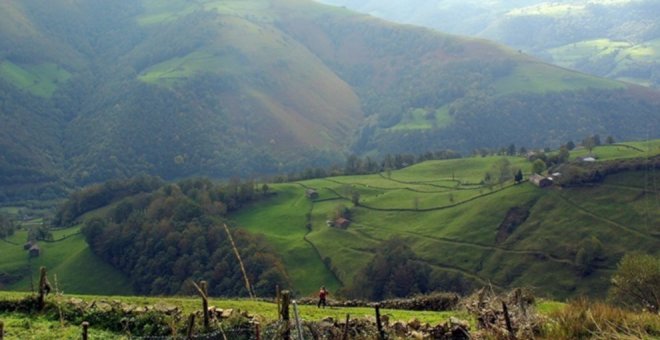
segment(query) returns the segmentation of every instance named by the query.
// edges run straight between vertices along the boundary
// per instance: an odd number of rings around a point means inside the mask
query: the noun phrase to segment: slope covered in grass
[[[288,269],[299,274],[292,275],[293,286],[304,292],[313,292],[325,278],[318,274],[318,267],[324,265],[337,276],[344,287],[349,286],[373,257],[382,241],[397,237],[405,239],[415,253],[417,260],[429,265],[435,275],[454,278],[467,286],[492,285],[499,288],[524,286],[533,288],[541,294],[561,298],[579,295],[603,296],[609,285],[609,278],[618,260],[627,252],[634,250],[657,254],[659,211],[656,205],[659,193],[657,188],[658,172],[653,170],[621,173],[608,176],[603,183],[594,186],[567,188],[538,188],[529,183],[515,185],[511,182],[493,185],[481,184],[486,171],[496,175],[502,156],[426,162],[386,174],[339,177],[303,181],[296,184],[277,185],[273,188],[279,194],[269,203],[252,206],[235,217],[236,225],[266,235],[283,257]],[[619,145],[616,153],[610,151],[618,146],[597,146],[593,153],[607,155],[604,159],[657,156],[660,152],[652,143],[638,143],[639,148],[647,146],[645,153]],[[591,259],[589,273],[585,272],[577,254],[593,239],[602,246],[602,252]],[[339,205],[349,207],[352,224],[345,230],[328,226],[326,221],[332,220]],[[319,251],[315,258],[299,261],[291,250],[303,245],[309,248],[308,242]],[[508,229],[501,226],[510,216],[511,208],[523,209],[529,216]],[[532,164],[523,158],[508,158],[512,169],[520,168],[528,177]],[[318,190],[320,197],[312,201],[305,197],[305,187]],[[352,200],[356,191],[360,193],[359,206],[353,206]],[[286,220],[286,228],[271,221]],[[306,214],[310,214],[311,228],[307,227]]]
[[[91,252],[83,237],[79,232],[79,227],[73,227],[53,232],[53,242],[38,242],[42,254],[35,258],[30,258],[27,251],[23,250],[23,245],[28,236],[26,230],[21,230],[8,239],[0,241],[0,251],[3,255],[3,259],[0,263],[0,272],[6,277],[10,277],[10,282],[1,284],[4,288],[22,291],[30,291],[38,279],[40,266],[46,266],[52,278],[57,277],[57,288],[62,291],[71,293],[88,294],[126,295],[134,292],[128,280],[118,271]]]

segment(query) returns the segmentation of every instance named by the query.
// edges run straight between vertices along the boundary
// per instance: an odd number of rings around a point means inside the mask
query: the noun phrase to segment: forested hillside
[[[660,70],[657,61],[660,54],[660,28],[656,19],[660,13],[658,1],[649,0],[586,1],[578,0],[555,2],[539,0],[495,1],[463,0],[409,1],[403,0],[385,1],[361,0],[319,0],[319,2],[343,6],[390,20],[430,27],[449,33],[481,37],[494,40],[538,57],[554,64],[592,74],[656,87],[660,86]]]
[[[657,92],[553,67],[489,42],[446,35],[425,29],[398,25],[305,0],[189,1],[180,0],[104,1],[3,1],[0,13],[0,171],[0,201],[62,197],[65,191],[76,186],[146,173],[170,179],[201,175],[217,178],[250,177],[342,163],[346,153],[375,155],[447,149],[468,153],[479,147],[500,147],[511,143],[533,147],[555,145],[590,134],[611,135],[620,140],[653,137],[660,131],[656,117],[660,104]]]
[[[85,220],[81,231],[92,251],[128,277],[137,293],[154,295],[191,293],[194,289],[190,280],[210,279],[209,293],[218,296],[249,296],[255,293],[263,296],[274,291],[276,285],[284,286],[289,283],[286,271],[279,258],[262,237],[252,235],[244,231],[231,231],[223,226],[227,214],[246,204],[269,197],[267,190],[256,192],[254,182],[232,182],[226,185],[215,184],[208,180],[195,179],[166,185],[157,179],[145,177],[126,181],[117,181],[90,187],[76,193],[59,209],[56,223],[63,227],[75,221]],[[232,248],[232,241],[240,250],[251,285],[250,291],[245,285],[238,260]],[[229,240],[230,231],[234,241]],[[88,213],[84,219],[80,217]]]

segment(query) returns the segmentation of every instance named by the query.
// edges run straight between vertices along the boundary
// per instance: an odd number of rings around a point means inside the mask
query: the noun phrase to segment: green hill
[[[41,252],[40,256],[31,258],[28,253],[23,247],[27,239],[27,230],[20,230],[11,237],[0,241],[0,250],[3,255],[3,260],[0,264],[0,272],[2,276],[0,288],[22,291],[30,291],[34,285],[38,285],[39,269],[42,265],[47,267],[53,277],[57,276],[57,286],[59,290],[66,292],[74,292],[82,294],[88,294],[101,293],[111,295],[129,295],[134,293],[127,279],[118,271],[91,252],[84,237],[80,233],[79,226],[55,231],[51,242],[38,242]]]
[[[216,295],[246,295],[241,272],[221,225],[229,222],[256,293],[265,294],[279,281],[301,295],[309,295],[324,285],[337,294],[364,297],[366,293],[358,291],[367,270],[386,260],[388,246],[403,246],[402,259],[425,277],[420,292],[435,290],[467,291],[489,284],[495,288],[530,287],[543,296],[562,298],[582,295],[603,296],[609,286],[609,278],[622,255],[634,250],[657,255],[658,196],[657,175],[660,140],[599,145],[590,152],[580,147],[571,152],[569,164],[552,168],[551,172],[564,172],[555,179],[560,185],[542,189],[527,182],[515,184],[512,176],[519,169],[529,178],[533,163],[521,156],[487,156],[423,162],[405,168],[367,175],[339,176],[277,184],[264,189],[252,182],[219,184],[206,180],[188,180],[170,184],[147,177],[92,186],[74,194],[60,209],[54,222],[65,225],[77,220],[83,222],[86,239],[78,233],[79,227],[56,230],[53,242],[40,242],[43,253],[31,262],[22,247],[27,232],[23,229],[0,244],[6,259],[0,266],[3,287],[25,291],[30,285],[29,269],[45,265],[57,276],[61,289],[74,293],[121,294],[135,290],[143,294],[180,294],[190,290],[189,278],[214,280],[210,290]],[[347,228],[333,227],[340,216],[351,221]],[[305,195],[308,189],[315,189],[320,196],[310,199]],[[599,159],[592,163],[579,160],[588,155]],[[84,274],[81,269],[94,267],[94,275]]]
[[[417,260],[428,265],[439,279],[439,289],[451,289],[456,282],[462,282],[463,288],[491,284],[495,287],[532,287],[541,294],[561,298],[582,295],[603,296],[609,285],[609,278],[622,254],[634,250],[657,254],[659,214],[655,206],[658,195],[656,170],[624,172],[608,176],[603,183],[592,186],[542,189],[529,184],[480,185],[486,172],[496,173],[503,156],[426,162],[386,174],[325,178],[275,186],[278,197],[268,204],[260,204],[234,215],[235,225],[265,236],[278,249],[297,289],[312,291],[323,282],[336,288],[349,286],[371,260],[383,241],[395,237],[403,238],[414,251]],[[660,152],[657,141],[650,144],[620,145],[598,147],[593,151],[604,159],[657,156]],[[330,227],[326,223],[340,204],[349,207],[352,222],[346,230]],[[587,274],[579,258],[593,246],[602,248],[590,261]],[[512,168],[520,168],[528,176],[532,164],[523,158],[508,158]],[[320,195],[318,199],[306,200],[304,188],[316,188]],[[360,205],[355,206],[351,203],[353,191],[360,192]],[[306,214],[310,214],[311,228],[306,228]],[[337,280],[328,279],[330,272],[337,276]],[[329,273],[318,273],[323,266]],[[317,252],[315,261],[308,257]]]
[[[659,96],[656,92],[556,68],[486,41],[456,37],[416,27],[396,25],[341,9],[301,0],[197,1],[71,1],[57,0],[44,5],[30,1],[2,3],[0,39],[0,146],[0,200],[7,201],[35,198],[46,199],[61,197],[70,187],[146,173],[169,179],[198,175],[223,178],[239,175],[252,176],[297,170],[305,166],[327,166],[342,159],[345,152],[370,155],[450,148],[467,153],[476,148],[513,144],[537,147],[559,144],[594,132],[624,140],[644,138],[656,132]]]
[[[657,61],[660,48],[658,44],[658,25],[655,17],[658,12],[658,3],[652,0],[631,0],[588,2],[577,0],[554,2],[539,0],[498,1],[458,0],[443,0],[430,3],[413,3],[402,0],[388,1],[321,0],[320,2],[343,6],[389,20],[429,27],[445,32],[491,39],[535,56],[553,64],[599,76],[658,88],[660,82]]]

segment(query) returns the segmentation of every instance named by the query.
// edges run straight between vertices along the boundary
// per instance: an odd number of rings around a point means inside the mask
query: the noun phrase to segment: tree
[[[606,139],[606,143],[611,145],[612,144],[616,143],[615,142],[614,138],[612,136],[608,136]]]
[[[586,276],[592,273],[595,268],[596,261],[602,257],[603,252],[602,247],[603,249],[602,243],[594,236],[590,237],[592,238],[585,239],[580,242],[579,248],[576,254],[575,262],[581,275]]]
[[[547,169],[544,161],[540,159],[538,159],[534,161],[532,165],[532,172],[536,174],[540,174]]]
[[[592,136],[585,138],[582,142],[583,147],[585,147],[591,154],[591,152],[596,145],[595,141],[593,136]]]
[[[557,158],[558,164],[564,163],[568,161],[570,157],[570,153],[568,148],[565,146],[561,146],[563,147],[560,147],[559,153]]]
[[[511,164],[509,160],[505,158],[501,158],[503,159],[498,160],[496,164],[496,168],[498,176],[498,183],[501,185],[507,181],[513,178],[513,172],[511,168]]]
[[[619,263],[616,271],[611,280],[612,286],[609,292],[610,299],[617,303],[633,308],[642,308],[654,313],[658,313],[660,305],[660,257],[655,257],[650,255],[637,253],[632,253],[625,255]]]
[[[523,174],[521,170],[519,168],[514,177],[515,182],[518,183],[522,182],[523,178]]]
[[[265,183],[264,183],[261,188],[262,192],[264,195],[268,193],[269,189],[269,186]]]
[[[516,151],[515,143],[514,145],[513,143],[509,145],[507,149],[507,155],[511,156],[515,155]]]
[[[566,148],[570,151],[574,149],[575,149],[576,145],[575,144],[571,139],[566,145]]]
[[[351,200],[355,207],[360,205],[360,192],[356,190],[353,190],[351,194]]]

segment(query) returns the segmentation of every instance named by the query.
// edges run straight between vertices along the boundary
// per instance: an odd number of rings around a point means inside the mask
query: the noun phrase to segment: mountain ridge
[[[417,27],[397,25],[347,11],[302,0],[198,1],[119,1],[111,3],[89,0],[74,4],[57,0],[44,7],[33,1],[3,3],[3,18],[13,18],[11,23],[29,25],[34,33],[27,37],[10,30],[0,32],[0,62],[22,71],[21,84],[35,84],[26,88],[0,69],[3,94],[0,165],[0,177],[4,178],[7,200],[30,197],[53,198],[69,187],[146,173],[170,179],[198,175],[225,178],[238,175],[249,177],[340,163],[346,153],[378,155],[452,148],[466,153],[477,147],[497,147],[513,143],[535,147],[554,145],[592,133],[611,134],[618,139],[644,138],[658,106],[659,93],[650,91],[645,99],[630,86],[546,66],[527,56],[483,40],[456,37]],[[27,191],[9,190],[9,182],[27,183],[44,182]],[[548,124],[547,128],[530,131],[514,121],[528,118],[531,124]],[[42,179],[17,175],[16,166]],[[31,72],[45,64],[49,74]],[[575,119],[574,129],[560,122]],[[18,124],[27,116],[38,117]],[[489,127],[479,121],[493,120]],[[560,115],[555,119],[544,119],[549,115]]]

